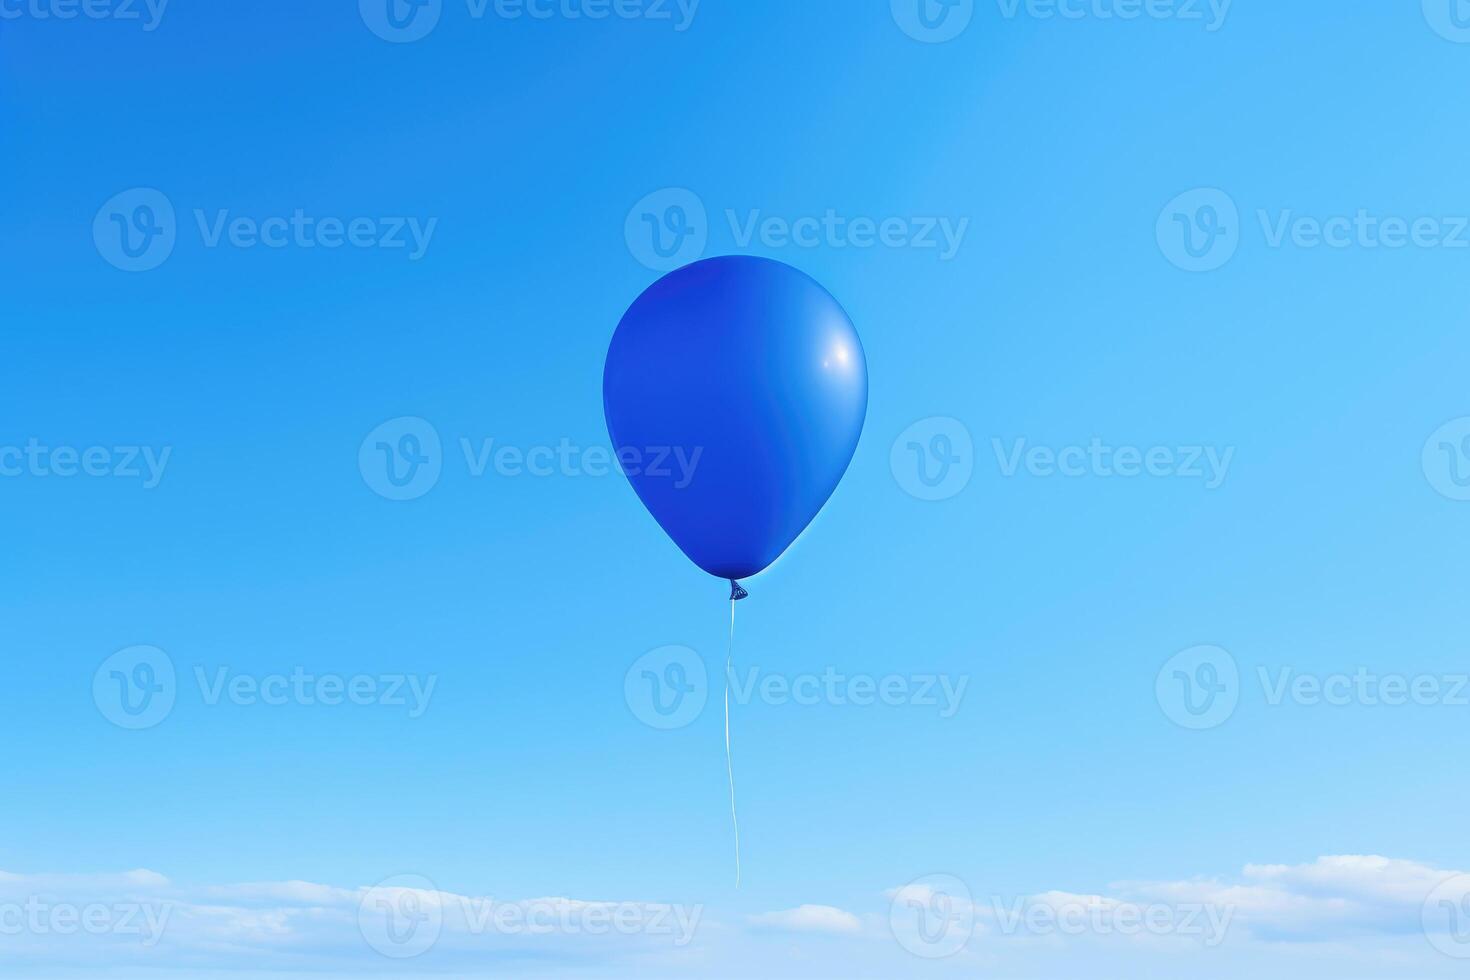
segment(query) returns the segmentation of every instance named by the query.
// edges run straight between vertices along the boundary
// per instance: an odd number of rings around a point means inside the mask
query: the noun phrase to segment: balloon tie
[[[747,598],[749,594],[736,580],[730,579],[731,591],[730,599],[732,602]]]
[[[740,842],[731,744],[730,727],[730,682],[732,666],[736,600],[746,597],[746,592],[732,581],[732,586],[741,594],[737,596],[732,594],[730,626],[725,677],[725,743],[735,849],[736,885],[738,890],[741,881]]]

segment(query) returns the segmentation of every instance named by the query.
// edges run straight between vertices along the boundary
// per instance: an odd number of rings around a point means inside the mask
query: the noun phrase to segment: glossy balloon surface
[[[610,345],[604,375],[604,406],[608,428],[621,465],[642,502],[685,554],[707,573],[732,580],[754,575],[774,562],[809,524],[839,484],[857,445],[866,412],[868,382],[864,352],[853,324],[833,296],[809,276],[783,263],[755,257],[723,257],[698,262],[668,274],[643,293],[623,316]]]

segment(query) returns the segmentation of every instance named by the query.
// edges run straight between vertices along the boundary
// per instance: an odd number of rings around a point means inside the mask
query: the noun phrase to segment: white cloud
[[[1326,894],[1347,895],[1374,902],[1417,902],[1447,876],[1454,874],[1419,863],[1376,856],[1349,856],[1321,857],[1312,864],[1291,866],[1279,865],[1248,865],[1244,872],[1246,878],[1308,894]]]
[[[151,968],[192,968],[202,964],[267,970],[332,968],[352,972],[394,964],[395,941],[419,929],[424,960],[436,969],[478,966],[526,956],[548,964],[596,959],[610,963],[689,948],[696,940],[704,907],[643,902],[589,901],[555,897],[503,901],[487,896],[468,896],[395,882],[373,887],[343,888],[301,881],[269,882],[183,887],[152,871],[96,875],[28,875],[0,872],[0,953],[6,966],[35,970],[117,964]]]
[[[97,891],[108,892],[139,889],[152,890],[167,887],[170,881],[164,876],[148,870],[139,869],[127,872],[104,874],[18,874],[0,871],[0,895],[24,895],[40,891],[68,892],[75,891]]]
[[[1453,931],[1459,901],[1470,927],[1470,878],[1426,863],[1375,856],[1326,856],[1304,864],[1252,864],[1229,876],[1115,883],[1097,894],[1055,889],[1019,896],[988,895],[976,881],[961,899],[933,892],[947,876],[930,876],[855,911],[813,903],[751,916],[737,930],[706,919],[704,906],[549,897],[509,900],[439,891],[424,879],[394,879],[380,887],[345,887],[298,881],[185,886],[147,869],[98,875],[0,873],[0,960],[8,974],[34,976],[65,969],[100,976],[112,967],[203,976],[216,969],[351,976],[477,975],[489,971],[594,977],[704,975],[738,959],[751,974],[772,977],[849,975],[868,965],[901,975],[933,930],[900,920],[934,911],[963,924],[958,960],[1016,975],[1072,975],[1075,965],[1067,957],[1105,965],[1120,975],[1159,969],[1202,977],[1299,975],[1261,970],[1261,964],[1342,961],[1365,955],[1394,975],[1445,976],[1464,945]],[[426,929],[422,958],[395,960],[401,933]],[[820,952],[790,940],[792,935],[833,936]]]
[[[862,931],[861,923],[856,915],[831,906],[806,904],[792,909],[767,913],[751,917],[750,922],[760,927],[787,931],[844,934],[856,934]]]
[[[1233,909],[1237,924],[1259,938],[1281,941],[1321,941],[1372,933],[1391,934],[1423,931],[1422,914],[1425,901],[1437,885],[1462,873],[1416,862],[1369,855],[1323,856],[1311,863],[1295,865],[1247,865],[1237,880],[1205,879],[1172,882],[1138,883],[1118,886],[1125,895],[1143,895],[1159,901],[1204,903]]]
[[[225,886],[211,886],[197,890],[200,896],[245,904],[332,905],[356,901],[360,895],[360,890],[344,889],[298,881],[271,883],[247,883]]]
[[[1115,883],[1106,894],[1076,894],[1056,889],[1025,896],[976,895],[960,899],[991,932],[1023,939],[1037,936],[1183,938],[1215,945],[1232,939],[1303,943],[1423,933],[1425,904],[1434,889],[1449,881],[1452,898],[1464,899],[1470,912],[1470,880],[1459,872],[1412,861],[1360,855],[1323,856],[1310,863],[1295,865],[1247,865],[1237,877]],[[890,899],[911,898],[923,903],[932,898],[926,886],[912,885],[886,892]]]

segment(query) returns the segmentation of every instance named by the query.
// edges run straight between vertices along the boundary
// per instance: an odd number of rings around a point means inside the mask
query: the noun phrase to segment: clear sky
[[[7,976],[193,975],[917,976],[1453,977],[1470,954],[1463,751],[1470,706],[1463,624],[1470,474],[1467,307],[1470,8],[1421,3],[933,0],[500,0],[221,3],[0,0],[1,281],[0,383],[0,744],[0,961]],[[862,337],[871,376],[867,424],[850,471],[818,520],[738,608],[732,724],[744,875],[735,890],[721,705],[729,588],[691,566],[606,464],[600,376],[609,337],[630,301],[672,264],[726,252],[767,255],[811,273],[843,303]],[[475,921],[480,900],[533,904],[549,896],[626,913],[623,932],[593,936],[582,904],[544,929]],[[1089,912],[1081,929],[1014,922],[1015,906]],[[687,932],[643,926],[662,907],[699,915]],[[68,934],[55,909],[94,907],[97,927]],[[406,946],[415,908],[432,910],[433,942]],[[1127,936],[1118,909],[1158,913],[1159,928]]]

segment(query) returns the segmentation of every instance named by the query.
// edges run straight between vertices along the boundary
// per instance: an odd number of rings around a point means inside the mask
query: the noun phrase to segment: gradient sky
[[[1470,864],[1464,821],[1463,561],[1470,528],[1467,293],[1470,13],[1442,0],[1397,4],[1160,0],[1132,19],[1123,0],[1046,2],[875,0],[628,0],[603,19],[576,3],[432,3],[397,34],[382,2],[118,5],[70,18],[66,0],[0,0],[0,172],[5,190],[0,451],[5,684],[0,687],[0,962],[9,976],[284,975],[1071,976],[1086,968],[1136,976],[1458,976],[1470,946],[1420,926],[1425,899]],[[850,471],[817,522],[739,606],[737,676],[963,682],[958,705],[751,698],[734,706],[744,882],[734,889],[719,680],[728,614],[724,591],[665,539],[622,478],[581,454],[604,444],[601,362],[618,317],[666,263],[725,253],[767,254],[826,284],[858,325],[871,370],[868,422]],[[403,874],[455,896],[675,904],[704,910],[695,938],[458,935],[411,959],[380,957],[355,924],[366,888]],[[935,873],[963,882],[979,908],[1047,894],[1231,908],[1229,938],[1011,935],[989,915],[952,957],[914,956],[889,920],[906,884]],[[5,928],[5,910],[39,895],[54,903],[178,903],[160,943]],[[668,645],[689,648],[708,665],[707,706],[670,731],[641,721],[635,663]],[[118,725],[111,670],[133,678],[140,645],[175,668],[172,705],[139,731]],[[388,437],[437,435],[437,480],[397,495],[374,454],[381,424]],[[247,692],[293,673],[368,680],[367,704],[265,703]],[[1438,685],[1428,703],[1387,704],[1369,680],[1334,705],[1277,687],[1358,674]],[[486,445],[523,452],[570,447],[548,475],[475,461]],[[115,218],[165,233],[138,258],[123,251]],[[1155,455],[1155,473],[1119,476],[1117,450]],[[1220,688],[1178,694],[1176,674]]]

